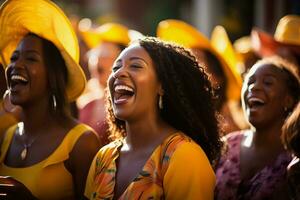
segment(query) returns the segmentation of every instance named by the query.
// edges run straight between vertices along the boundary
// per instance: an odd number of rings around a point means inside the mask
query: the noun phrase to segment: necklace
[[[19,134],[22,138],[22,143],[24,144],[22,144],[24,148],[21,152],[20,156],[21,158],[21,160],[25,160],[27,155],[28,150],[31,146],[36,140],[38,136],[37,136],[28,143],[26,143],[24,138],[25,134],[23,133],[25,133],[24,128],[24,124],[25,123],[21,122],[19,123],[18,124],[18,132]]]

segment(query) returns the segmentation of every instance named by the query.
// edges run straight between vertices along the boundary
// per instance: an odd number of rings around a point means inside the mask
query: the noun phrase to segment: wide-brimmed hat
[[[218,60],[219,60],[224,71],[225,75],[228,80],[228,85],[226,89],[226,95],[228,99],[233,99],[235,100],[240,98],[241,81],[236,74],[232,72],[232,68],[223,57],[219,52],[216,47],[217,46],[212,45],[211,41],[198,30],[192,26],[180,20],[168,19],[169,20],[164,20],[159,23],[157,29],[157,37],[161,38],[162,40],[174,42],[188,48],[196,48],[205,49],[209,51],[216,56]]]
[[[8,0],[0,7],[0,53],[1,61],[6,68],[9,63],[11,55],[16,48],[19,42],[29,33],[33,33],[51,42],[58,48],[64,59],[68,70],[68,82],[66,88],[67,97],[69,101],[73,101],[83,92],[86,81],[84,73],[78,63],[79,61],[79,47],[77,38],[70,22],[63,12],[59,7],[49,0]]]
[[[129,29],[125,26],[117,23],[108,22],[110,23],[107,23],[103,24],[96,28],[80,29],[80,27],[79,26],[79,31],[83,39],[88,46],[90,48],[94,48],[98,46],[101,42],[111,42],[121,44],[125,46],[127,46],[130,41]]]
[[[163,40],[177,43],[185,47],[190,48],[201,48],[211,50],[212,48],[209,39],[196,29],[192,26],[180,20],[171,19],[167,19],[160,22],[157,27],[157,37],[161,38]]]
[[[211,39],[211,43],[212,45],[216,50],[223,58],[227,64],[228,67],[224,67],[224,71],[227,78],[228,87],[227,90],[227,96],[231,99],[239,100],[240,98],[241,91],[242,85],[242,79],[239,72],[238,71],[238,60],[232,44],[230,40],[224,27],[220,26],[216,26],[212,32]]]
[[[296,52],[300,52],[300,16],[294,15],[287,15],[280,19],[278,24],[276,28],[274,36],[264,31],[257,28],[254,28],[251,33],[251,38],[252,46],[255,52],[259,55],[263,57],[267,57],[276,54],[281,47],[288,48]]]
[[[300,45],[300,16],[294,15],[287,15],[280,19],[280,20],[277,26],[274,36],[275,40],[282,43],[294,45]]]

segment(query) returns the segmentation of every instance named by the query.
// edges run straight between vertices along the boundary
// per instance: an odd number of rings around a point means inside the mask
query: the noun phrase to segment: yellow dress
[[[160,145],[156,148],[144,166],[142,170],[134,180],[129,185],[125,191],[118,200],[156,199],[175,200],[212,200],[215,183],[215,174],[202,148],[182,133],[177,133],[170,136]],[[115,182],[116,169],[116,161],[119,155],[120,148],[122,145],[122,140],[117,140],[101,148],[94,159],[88,175],[85,191],[85,196],[91,200],[98,199],[104,199],[109,200],[113,199]]]
[[[0,175],[10,176],[21,182],[31,191],[33,195],[39,199],[47,199],[51,200],[66,199],[75,199],[74,194],[73,181],[71,173],[66,169],[64,165],[64,161],[68,159],[69,155],[80,136],[87,131],[93,131],[90,127],[80,124],[70,130],[56,150],[46,159],[38,163],[31,166],[22,168],[18,168],[10,167],[4,164],[4,160],[8,149],[16,129],[16,125],[8,129],[1,147],[0,164]]]

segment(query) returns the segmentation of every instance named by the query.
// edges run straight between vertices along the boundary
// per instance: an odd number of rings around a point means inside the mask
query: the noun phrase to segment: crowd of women
[[[158,24],[156,37],[146,36],[121,24],[110,22],[95,28],[83,29],[80,22],[72,22],[56,4],[49,0],[8,0],[0,7],[0,90],[1,94],[0,117],[0,199],[108,199],[133,200],[137,199],[198,200],[231,200],[300,199],[300,126],[299,122],[300,104],[300,16],[288,15],[279,20],[274,36],[257,29],[252,30],[251,36],[239,39],[232,45],[224,28],[218,25],[213,31],[210,39],[204,36],[199,30],[183,21],[170,19],[164,20]]]

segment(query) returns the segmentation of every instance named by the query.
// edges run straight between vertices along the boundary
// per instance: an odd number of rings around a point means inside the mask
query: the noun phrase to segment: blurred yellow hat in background
[[[79,48],[77,38],[70,22],[61,9],[55,4],[49,0],[8,0],[3,3],[0,9],[0,59],[4,66],[6,68],[10,61],[11,54],[16,48],[21,39],[29,33],[33,33],[41,37],[50,41],[58,48],[64,59],[68,70],[68,81],[66,89],[67,96],[69,101],[73,101],[83,92],[86,81],[84,73],[78,63],[79,61]]]
[[[87,29],[79,27],[79,31],[82,36],[83,40],[85,41],[89,48],[94,48],[99,45],[102,41],[109,42],[117,43],[126,46],[128,45],[130,41],[129,30],[127,27],[117,23],[106,23],[96,28],[91,28],[91,27]]]
[[[212,45],[215,49],[223,58],[227,64],[227,67],[223,68],[228,81],[227,96],[230,99],[240,100],[241,89],[242,87],[242,79],[239,72],[237,67],[238,65],[238,60],[236,54],[234,50],[231,42],[223,26],[216,26],[212,32],[211,39],[211,43]]]
[[[274,36],[275,40],[286,44],[296,45],[300,45],[300,16],[294,15],[287,15],[280,19],[280,20],[276,28],[276,30]]]
[[[159,23],[157,29],[157,36],[163,40],[171,42],[174,42],[183,46],[190,49],[195,48],[205,49],[209,51],[216,56],[218,60],[219,60],[224,71],[225,75],[228,80],[228,86],[226,89],[226,95],[228,99],[240,99],[241,79],[238,74],[236,69],[232,72],[233,69],[228,61],[223,58],[221,51],[217,48],[221,48],[218,46],[214,46],[212,42],[199,31],[197,29],[181,20],[170,19],[164,20]],[[219,38],[224,40],[225,36],[221,34]],[[226,35],[228,42],[229,40],[227,34]],[[226,50],[227,53],[230,50]],[[225,44],[227,42],[225,39]]]
[[[157,37],[161,38],[163,40],[177,43],[185,47],[190,48],[201,48],[210,50],[211,49],[211,45],[209,39],[208,39],[200,32],[197,29],[181,20],[169,19],[161,21],[158,25],[157,30]]]

